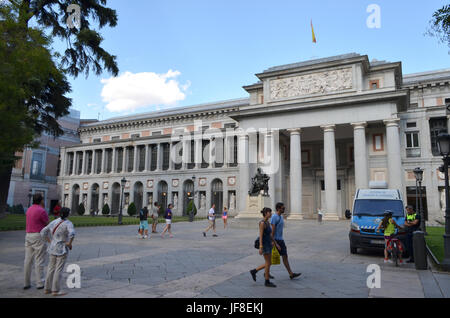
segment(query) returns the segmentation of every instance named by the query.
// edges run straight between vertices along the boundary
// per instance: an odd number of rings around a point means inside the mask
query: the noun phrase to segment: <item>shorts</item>
[[[264,241],[263,243],[263,254],[272,254],[272,250],[273,248],[271,242],[265,243]]]
[[[144,230],[148,230],[148,220],[142,220],[144,221],[140,221],[140,225],[139,228]]]
[[[222,216],[222,219],[225,220],[227,219],[227,216]]]
[[[171,219],[166,219],[166,224],[169,225],[173,222],[172,221]]]
[[[287,248],[285,244],[284,240],[275,240],[279,246],[280,246],[281,250],[279,250],[280,256],[286,256],[287,254]]]

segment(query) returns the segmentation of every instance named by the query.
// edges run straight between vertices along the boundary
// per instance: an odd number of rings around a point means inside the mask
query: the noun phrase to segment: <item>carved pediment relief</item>
[[[345,68],[343,69],[329,70],[320,72],[283,78],[281,79],[275,79],[270,81],[270,96],[272,100],[275,100],[287,98],[292,98],[318,94],[326,94],[346,90],[353,89],[353,77],[352,68]]]

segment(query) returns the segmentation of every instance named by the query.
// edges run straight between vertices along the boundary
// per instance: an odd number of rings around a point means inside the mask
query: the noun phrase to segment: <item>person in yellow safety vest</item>
[[[420,216],[414,211],[412,206],[410,205],[409,205],[405,207],[407,212],[406,219],[404,224],[406,231],[406,237],[405,242],[406,248],[409,254],[410,258],[407,263],[414,263],[413,244],[413,232],[417,231],[419,229],[420,223]]]
[[[384,217],[383,219],[378,226],[376,230],[377,231],[378,231],[383,228],[384,232],[385,245],[384,254],[384,263],[392,263],[388,256],[388,251],[389,243],[392,237],[395,233],[395,229],[397,228],[401,229],[401,228],[395,221],[392,217],[393,216],[393,212],[387,209],[384,213]],[[400,248],[399,263],[399,264],[403,264],[403,262],[401,254],[401,250]]]

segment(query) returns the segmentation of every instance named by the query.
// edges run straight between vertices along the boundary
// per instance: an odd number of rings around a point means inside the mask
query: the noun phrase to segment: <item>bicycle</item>
[[[396,234],[391,236],[387,243],[387,250],[391,252],[392,259],[396,266],[398,267],[398,263],[399,257],[403,251],[403,246],[400,240],[398,239]]]

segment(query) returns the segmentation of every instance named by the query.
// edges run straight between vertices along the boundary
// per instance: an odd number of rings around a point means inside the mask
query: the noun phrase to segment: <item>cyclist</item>
[[[383,215],[385,215],[383,219],[377,227],[376,232],[383,228],[384,232],[385,245],[384,254],[384,263],[392,263],[392,260],[389,260],[388,253],[389,248],[390,250],[390,242],[393,237],[395,233],[395,229],[402,229],[395,221],[392,217],[393,216],[393,212],[389,210],[386,210]],[[404,264],[401,256],[403,248],[400,241],[398,241],[399,247],[399,264]]]

